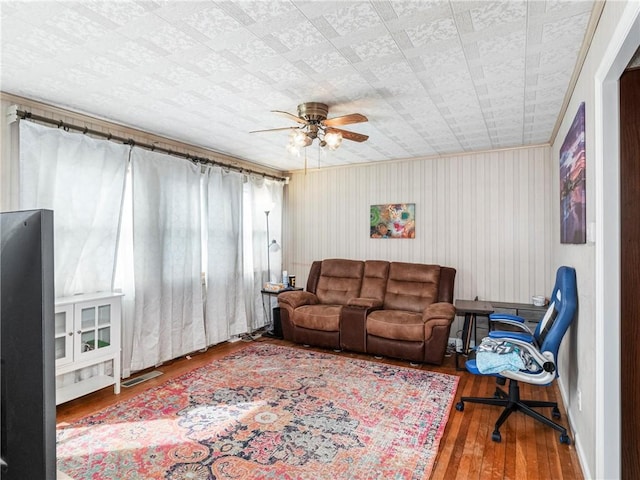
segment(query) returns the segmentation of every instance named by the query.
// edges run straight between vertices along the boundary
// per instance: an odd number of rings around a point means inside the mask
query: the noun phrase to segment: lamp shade
[[[341,145],[343,137],[340,132],[329,131],[325,134],[324,139],[327,145],[331,150],[335,150]]]
[[[297,147],[304,147],[308,146],[312,143],[312,139],[302,130],[298,130],[292,133],[291,142]]]
[[[272,252],[276,252],[280,251],[281,248],[277,241],[274,239],[273,238],[269,245],[269,251]]]

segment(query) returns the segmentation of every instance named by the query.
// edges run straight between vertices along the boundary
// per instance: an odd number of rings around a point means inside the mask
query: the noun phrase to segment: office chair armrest
[[[544,386],[550,384],[557,376],[557,371],[554,356],[552,352],[540,352],[537,347],[529,342],[523,341],[516,339],[507,340],[517,346],[531,355],[532,359],[542,367],[539,372],[519,371],[506,371],[500,372],[500,375],[514,380],[523,381],[527,383]]]
[[[525,332],[501,331],[489,331],[489,337],[496,340],[508,340],[506,341],[518,340],[523,342],[527,342],[531,344],[535,344],[535,340],[532,334]]]
[[[527,327],[527,325],[517,320],[512,320],[505,318],[496,319],[490,318],[491,322],[492,328],[497,328],[498,325],[506,325],[510,326],[519,331],[525,332],[531,335],[534,333]]]
[[[515,338],[508,339],[513,344],[519,347],[523,350],[528,352],[544,369],[551,368],[555,369],[555,361],[553,353],[547,351],[541,352],[536,345],[528,341]],[[544,367],[546,363],[552,363],[548,367]]]
[[[522,323],[526,322],[524,318],[516,315],[504,313],[493,313],[489,315],[489,319],[492,321],[496,321],[507,320],[516,321]]]

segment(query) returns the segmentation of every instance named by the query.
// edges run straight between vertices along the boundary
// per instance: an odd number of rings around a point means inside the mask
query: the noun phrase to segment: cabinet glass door
[[[81,352],[87,352],[95,349],[95,340],[96,316],[95,307],[81,308],[81,328],[80,332],[81,338]]]
[[[71,305],[56,307],[54,321],[55,355],[56,367],[73,361],[73,309]]]
[[[111,321],[112,317],[111,312],[111,304],[101,305],[98,308],[98,331],[97,348],[105,348],[110,346],[111,342],[110,335],[111,337]]]
[[[78,333],[80,337],[79,354],[86,357],[90,356],[99,355],[111,346],[112,312],[111,303],[91,302],[78,305],[80,321]]]

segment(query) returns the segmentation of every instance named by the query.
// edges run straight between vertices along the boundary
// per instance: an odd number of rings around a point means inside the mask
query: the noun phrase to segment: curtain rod
[[[275,180],[287,182],[286,178],[273,175],[266,173],[221,162],[205,157],[183,153],[162,147],[136,141],[131,138],[126,138],[119,136],[63,122],[62,120],[57,120],[33,114],[23,110],[16,110],[15,113],[18,118],[25,119],[57,126],[58,128],[62,128],[66,131],[73,130],[86,134],[103,137],[111,141],[120,142],[127,145],[134,146],[175,156],[197,163],[218,166],[239,172],[245,174],[251,174],[269,178]]]

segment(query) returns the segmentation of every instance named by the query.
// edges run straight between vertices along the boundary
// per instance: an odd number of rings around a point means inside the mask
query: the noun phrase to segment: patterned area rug
[[[57,439],[58,469],[77,480],[180,479],[421,479],[429,477],[457,388],[459,377],[347,358],[335,355],[266,344],[253,344],[237,352],[58,430]]]

